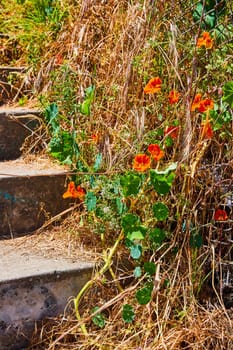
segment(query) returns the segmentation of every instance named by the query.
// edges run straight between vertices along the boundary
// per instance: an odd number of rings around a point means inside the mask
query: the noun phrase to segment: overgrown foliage
[[[222,0],[177,2],[126,0],[64,2],[44,1],[28,1],[17,2],[21,31],[17,35],[25,61],[30,62],[39,71],[33,85],[44,109],[47,132],[50,136],[48,152],[62,163],[71,165],[70,186],[60,200],[82,201],[83,211],[74,214],[77,233],[80,227],[90,227],[93,235],[98,237],[103,254],[102,264],[93,277],[74,299],[75,314],[71,322],[63,322],[47,329],[41,344],[49,349],[210,349],[229,349],[233,347],[231,331],[232,316],[229,310],[232,305],[232,269],[229,264],[232,259],[232,138],[233,134],[232,27],[232,9],[230,3]],[[41,32],[32,30],[29,39],[34,45],[24,46],[28,23],[39,25]],[[6,31],[15,29],[16,21],[10,20],[5,25]],[[6,15],[16,1],[3,2]],[[33,47],[39,51],[33,56]],[[45,34],[48,41],[43,42]],[[73,225],[71,216],[69,225]]]

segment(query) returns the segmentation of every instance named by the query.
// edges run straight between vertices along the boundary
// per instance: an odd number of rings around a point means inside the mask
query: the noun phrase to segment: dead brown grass
[[[217,76],[208,76],[203,67],[198,68],[200,57],[189,55],[201,29],[191,23],[193,2],[163,1],[90,0],[72,1],[64,1],[70,13],[56,41],[49,43],[49,48],[44,54],[34,82],[35,94],[42,94],[50,101],[56,101],[62,114],[71,120],[79,135],[85,131],[86,135],[99,134],[101,139],[96,148],[104,157],[104,169],[109,173],[128,169],[135,154],[146,149],[147,145],[158,137],[158,131],[177,120],[183,128],[173,147],[166,150],[165,162],[179,161],[176,182],[169,197],[164,197],[164,202],[168,204],[174,219],[169,228],[172,238],[169,248],[163,246],[155,251],[151,260],[161,267],[153,299],[147,306],[135,306],[136,319],[132,324],[125,324],[121,317],[122,305],[134,301],[136,285],[126,249],[120,245],[114,264],[117,281],[106,275],[104,280],[98,280],[81,301],[82,315],[88,330],[88,337],[84,336],[74,315],[64,315],[59,318],[47,321],[35,331],[35,339],[30,349],[64,350],[73,349],[98,350],[126,349],[139,350],[177,350],[181,349],[204,350],[233,350],[232,323],[232,308],[225,309],[223,287],[226,280],[225,266],[232,259],[232,220],[223,224],[213,223],[214,209],[232,199],[232,145],[229,139],[217,136],[212,140],[203,140],[197,131],[200,120],[190,115],[190,104],[196,91],[202,90],[220,99],[222,82]],[[50,230],[49,225],[43,233],[47,238],[45,244],[40,235],[34,238],[40,248],[50,255],[51,242],[57,246],[56,253],[67,251],[75,259],[77,247],[82,256],[94,251],[94,255],[97,260],[105,247],[86,221],[82,228],[80,218],[86,214],[81,212],[70,214],[61,225]],[[84,89],[92,84],[96,86],[96,97],[90,118],[77,118],[69,103],[63,99],[64,87],[68,77],[72,78],[72,103],[82,101]],[[143,87],[151,76],[160,76],[163,80],[163,95],[149,96],[143,95]],[[180,109],[169,110],[163,96],[171,89],[178,89],[181,93]],[[98,304],[108,320],[104,329],[98,329],[91,321],[91,309]],[[199,228],[204,242],[200,249],[190,249],[191,224]],[[110,231],[105,240],[113,242],[114,236]],[[79,147],[86,152],[86,142]],[[124,290],[119,293],[118,288],[119,282]],[[62,64],[68,67],[66,73],[62,69]],[[57,57],[62,58],[62,63],[57,63]],[[228,293],[231,302],[233,293]]]

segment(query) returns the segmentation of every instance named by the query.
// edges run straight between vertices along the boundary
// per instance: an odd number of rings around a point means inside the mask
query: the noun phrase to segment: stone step
[[[32,109],[24,107],[18,108],[0,107],[0,161],[5,160],[12,160],[18,158],[21,154],[21,147],[25,139],[25,138],[35,133],[36,128],[39,126],[39,118],[41,111],[37,109]]]
[[[31,255],[30,252],[24,249],[17,248],[17,243],[15,244],[16,250],[9,246],[6,241],[0,241],[0,263],[1,267],[0,272],[0,350],[24,350],[30,343],[30,339],[35,328],[35,323],[40,326],[40,321],[48,317],[55,317],[63,314],[65,309],[67,313],[73,310],[73,302],[67,307],[69,301],[76,296],[78,292],[86,282],[90,279],[94,266],[93,261],[75,261],[62,257],[45,257],[41,255]]]
[[[46,159],[41,159],[37,159],[29,163],[22,159],[0,163],[0,239],[5,238],[11,238],[26,234],[33,231],[41,226],[45,221],[67,209],[71,201],[62,199],[62,195],[65,191],[67,173],[66,169],[61,167],[56,164],[52,164]]]
[[[1,66],[0,67],[0,105],[3,105],[7,103],[12,100],[16,101],[18,99],[24,95],[25,93],[25,87],[24,74],[27,70],[27,68],[25,67],[2,66]]]

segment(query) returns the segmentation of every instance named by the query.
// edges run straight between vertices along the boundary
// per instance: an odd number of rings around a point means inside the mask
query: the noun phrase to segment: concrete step
[[[61,195],[65,192],[67,172],[66,169],[46,159],[37,159],[29,163],[22,159],[0,163],[0,239],[5,238],[13,238],[33,231],[41,226],[47,220],[68,208],[70,204],[70,200],[64,200]]]
[[[3,104],[7,103],[12,100],[16,101],[17,100],[24,95],[25,91],[25,82],[27,82],[23,79],[25,78],[24,74],[27,70],[26,67],[0,66],[0,105],[5,105]]]
[[[66,308],[69,300],[76,296],[78,292],[86,282],[90,279],[94,266],[94,262],[73,261],[63,257],[45,257],[41,255],[31,255],[29,251],[19,247],[17,250],[17,242],[14,249],[8,245],[6,241],[0,241],[0,248],[1,253],[0,260],[0,350],[23,350],[29,345],[32,334],[35,328],[35,324],[48,317],[54,317],[63,314],[65,307],[67,313],[72,310]],[[69,307],[73,309],[72,302]]]
[[[21,147],[26,138],[34,133],[35,133],[35,129],[39,126],[39,116],[41,113],[39,109],[19,108],[0,107],[0,161],[5,160],[10,160],[18,158],[21,154]]]

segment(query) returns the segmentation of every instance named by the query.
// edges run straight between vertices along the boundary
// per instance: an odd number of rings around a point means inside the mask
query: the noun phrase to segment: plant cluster
[[[41,65],[39,77],[44,76],[43,88],[39,89],[49,140],[47,151],[60,162],[70,166],[70,176],[67,188],[61,195],[61,200],[81,203],[75,219],[80,227],[90,227],[93,235],[97,236],[102,250],[102,262],[93,277],[74,298],[76,322],[52,343],[51,349],[64,340],[81,349],[129,349],[195,348],[197,343],[207,349],[231,344],[227,339],[227,326],[221,339],[217,337],[209,344],[210,335],[206,329],[201,333],[201,325],[206,316],[206,324],[215,330],[210,313],[227,323],[230,316],[226,313],[223,288],[226,278],[220,274],[223,261],[231,259],[232,187],[230,180],[232,169],[232,127],[233,91],[231,54],[232,48],[232,26],[229,19],[230,9],[226,1],[210,1],[166,2],[140,1],[112,0],[108,2],[82,1],[76,6],[66,1],[71,16],[62,16],[65,31],[54,27],[55,8],[61,10],[61,2],[43,2],[43,10],[39,7],[41,22],[49,24],[51,31],[51,57],[45,53],[49,69]]]

